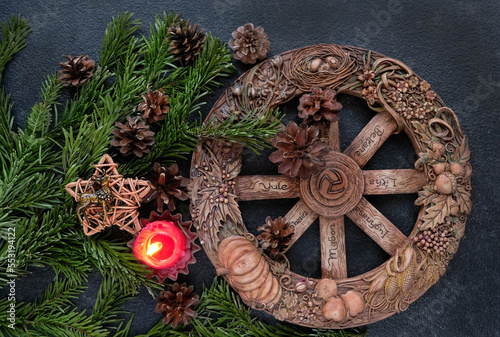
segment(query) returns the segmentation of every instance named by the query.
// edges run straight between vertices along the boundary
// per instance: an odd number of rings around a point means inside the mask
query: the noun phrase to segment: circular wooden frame
[[[281,320],[305,326],[320,328],[346,328],[372,323],[405,309],[440,278],[458,247],[471,206],[469,148],[455,115],[431,88],[429,84],[413,73],[411,69],[401,62],[361,48],[322,44],[286,52],[265,61],[242,75],[217,101],[207,119],[217,118],[220,122],[233,114],[243,116],[251,110],[261,115],[297,96],[310,93],[313,87],[326,88],[365,99],[375,115],[346,149],[340,152],[338,122],[330,123],[320,136],[328,140],[329,150],[323,170],[307,180],[282,176],[238,176],[241,166],[241,145],[215,140],[204,140],[193,155],[191,171],[191,213],[203,247],[220,275],[224,276],[246,303],[254,308],[264,310]],[[238,200],[290,198],[301,198],[284,217],[294,229],[291,246],[318,217],[320,226],[322,279],[307,278],[290,271],[286,258],[270,259],[255,246],[253,236],[246,230],[238,206]],[[390,255],[389,260],[373,270],[354,277],[347,277],[344,232],[344,214],[348,217]],[[389,136],[400,131],[407,133],[419,158],[414,169],[379,170],[361,170]],[[399,194],[418,193],[415,204],[421,207],[414,228],[408,237],[365,199],[362,195]],[[332,181],[346,185],[334,191]]]

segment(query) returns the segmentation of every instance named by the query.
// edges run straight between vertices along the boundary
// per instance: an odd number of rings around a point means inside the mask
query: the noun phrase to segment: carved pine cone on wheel
[[[161,90],[148,90],[147,93],[142,95],[143,101],[137,106],[137,110],[142,111],[142,118],[150,123],[154,123],[163,120],[170,109],[169,106],[169,102],[166,94]]]
[[[290,243],[292,237],[294,233],[294,229],[290,225],[283,217],[279,217],[273,220],[268,216],[265,224],[256,229],[263,232],[256,237],[260,241],[261,247],[265,250],[270,250],[272,258],[274,257],[280,252],[285,251]]]
[[[289,122],[284,131],[278,132],[271,142],[278,149],[269,156],[269,160],[275,164],[279,164],[278,171],[286,176],[293,177],[299,176],[304,179],[309,178],[312,174],[317,173],[324,164],[323,156],[328,152],[326,139],[319,138],[319,128],[315,125],[308,127],[304,122],[299,126],[294,122]]]
[[[342,109],[342,105],[335,100],[336,91],[329,89],[324,90],[318,87],[313,87],[311,90],[311,94],[305,94],[301,96],[298,108],[299,111],[298,116],[304,119],[304,122],[309,124],[312,122],[316,122],[320,127],[325,127],[328,123],[337,121],[339,118],[338,112]]]
[[[157,304],[154,311],[158,313],[164,313],[165,315],[163,322],[165,324],[171,323],[172,328],[176,327],[180,324],[187,325],[191,319],[195,318],[199,315],[191,308],[199,304],[199,295],[193,293],[193,285],[187,286],[185,282],[179,285],[176,281],[167,291],[161,291],[157,300]]]
[[[63,86],[67,87],[71,86],[76,87],[81,85],[93,76],[93,72],[95,68],[95,62],[86,55],[84,56],[82,55],[74,57],[71,57],[71,55],[62,55],[68,59],[68,61],[59,63],[60,68],[58,80],[62,82]]]

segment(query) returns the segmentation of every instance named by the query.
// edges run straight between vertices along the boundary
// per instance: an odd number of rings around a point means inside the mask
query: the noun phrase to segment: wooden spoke
[[[427,178],[423,171],[420,171],[412,169],[399,169],[395,170],[370,170],[362,171],[364,179],[364,188],[363,195],[402,194],[416,193],[419,191],[427,184]]]
[[[260,200],[271,199],[299,198],[299,179],[286,177],[282,175],[268,175],[270,176],[262,175],[250,175],[248,176],[239,176],[234,179],[236,183],[235,188],[240,201]]]
[[[339,126],[338,121],[330,124],[327,137],[331,148],[333,151],[340,152],[340,143]]]
[[[342,279],[347,278],[346,251],[345,248],[345,240],[344,217],[342,216],[331,218],[320,216],[319,218],[320,226],[321,248],[321,266],[322,278]]]
[[[397,248],[402,247],[406,244],[407,238],[401,231],[384,216],[363,197],[358,204],[353,210],[349,211],[346,215],[354,222],[379,245],[383,249],[392,256],[395,254]]]
[[[358,135],[349,146],[345,149],[344,154],[350,157],[361,167],[363,167],[385,141],[397,128],[397,123],[390,114],[389,112],[383,111],[374,116],[371,120]]]
[[[288,248],[290,248],[316,219],[318,216],[318,214],[312,211],[303,201],[299,200],[285,216],[286,221],[294,228],[294,234],[292,238]]]

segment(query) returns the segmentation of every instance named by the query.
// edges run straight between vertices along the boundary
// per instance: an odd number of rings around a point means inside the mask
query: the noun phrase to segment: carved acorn
[[[435,181],[434,186],[434,190],[439,193],[442,194],[450,194],[454,192],[457,184],[455,176],[452,173],[448,172],[444,172],[440,174],[439,174]]]
[[[270,307],[275,304],[280,300],[282,291],[278,279],[271,273],[268,262],[254,244],[249,240],[242,236],[229,236],[220,243],[217,257],[223,267],[217,269],[217,275],[225,275],[230,284],[240,295],[244,302],[255,308]]]

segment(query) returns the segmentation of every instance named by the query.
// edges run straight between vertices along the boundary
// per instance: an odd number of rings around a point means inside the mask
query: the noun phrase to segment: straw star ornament
[[[90,236],[103,230],[107,227],[114,225],[135,235],[141,230],[138,208],[141,206],[142,199],[150,192],[151,188],[149,181],[145,180],[126,178],[119,174],[117,170],[118,166],[109,155],[105,154],[95,166],[95,171],[91,178],[87,180],[79,179],[75,182],[70,183],[66,185],[66,191],[74,198],[77,203],[76,211],[78,217],[86,235]]]

